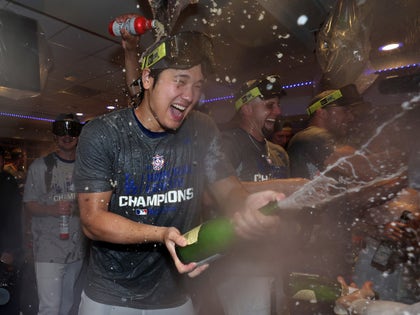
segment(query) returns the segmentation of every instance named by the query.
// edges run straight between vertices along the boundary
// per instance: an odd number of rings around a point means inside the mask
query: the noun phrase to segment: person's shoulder
[[[283,154],[287,154],[287,151],[280,145],[272,142],[268,140],[266,140],[267,144],[267,145],[269,148],[271,150],[282,153]]]
[[[131,107],[126,107],[128,108],[123,108],[115,110],[111,112],[100,115],[94,118],[87,123],[86,126],[90,125],[92,123],[96,124],[99,123],[108,121],[112,121],[117,119],[120,118],[124,119],[134,117],[133,110],[135,110]]]
[[[190,128],[198,128],[197,131],[204,130],[210,131],[213,129],[218,129],[218,128],[215,122],[212,117],[205,113],[201,112],[197,110],[192,110],[188,115],[187,119],[185,119],[184,124]]]
[[[56,156],[54,152],[51,152],[47,154],[34,159],[30,165],[31,168],[37,167],[41,167],[46,165],[46,160],[52,160],[56,158]]]
[[[293,143],[302,142],[309,142],[317,140],[315,139],[320,139],[327,138],[331,136],[330,134],[326,129],[315,126],[310,126],[298,132],[291,138],[291,139],[289,143],[289,148]]]
[[[114,128],[120,130],[123,124],[131,120],[134,120],[133,108],[123,108],[104,114],[100,115],[88,121],[83,127],[82,131],[82,135],[88,133],[90,134],[95,132],[100,133],[109,131]]]

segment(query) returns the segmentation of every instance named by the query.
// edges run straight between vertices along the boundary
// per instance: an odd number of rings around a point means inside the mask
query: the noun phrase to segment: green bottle
[[[207,221],[187,232],[184,235],[188,243],[185,247],[176,246],[177,257],[185,264],[192,262],[196,262],[199,264],[207,263],[221,257],[233,244],[235,242],[236,236],[232,222],[226,218],[217,218],[212,220]],[[268,215],[276,213],[279,209],[277,201],[273,201],[260,209],[261,212]]]
[[[342,292],[342,286],[335,280],[329,279],[316,274],[300,273],[294,272],[289,274],[284,283],[284,290],[287,297],[294,300],[306,301],[312,303],[329,303],[334,304],[337,298],[348,293]]]

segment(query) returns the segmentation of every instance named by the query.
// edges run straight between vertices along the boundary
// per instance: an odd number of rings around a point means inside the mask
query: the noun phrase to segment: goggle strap
[[[251,100],[257,97],[262,97],[263,95],[258,87],[254,87],[254,88],[248,91],[235,102],[235,108],[237,111],[245,104]]]
[[[335,90],[335,91],[321,99],[314,103],[310,105],[307,109],[307,114],[310,115],[312,114],[319,109],[326,106],[341,98],[342,96],[342,94],[340,90]]]
[[[166,52],[166,42],[162,42],[159,46],[154,49],[149,55],[145,56],[142,60],[142,67],[141,65],[142,70],[146,68],[149,68],[165,57],[167,53]]]

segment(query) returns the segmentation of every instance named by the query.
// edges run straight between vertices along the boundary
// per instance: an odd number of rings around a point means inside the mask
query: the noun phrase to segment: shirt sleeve
[[[103,120],[91,120],[87,125],[83,127],[79,140],[77,148],[76,161],[74,173],[75,188],[78,193],[83,192],[100,192],[112,190],[113,171],[112,170],[113,157],[112,148],[114,142],[111,134],[110,127],[107,127]],[[113,149],[117,150],[117,146]]]

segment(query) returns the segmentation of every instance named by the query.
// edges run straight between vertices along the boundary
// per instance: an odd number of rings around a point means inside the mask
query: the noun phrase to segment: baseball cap
[[[53,134],[59,136],[63,136],[68,135],[72,137],[78,137],[80,134],[83,125],[80,122],[80,121],[76,115],[72,113],[62,113],[57,116],[55,120],[52,124],[52,130]]]
[[[354,84],[349,84],[339,89],[333,90],[327,90],[322,92],[314,97],[307,108],[308,115],[311,115],[317,111],[318,109],[333,105],[336,106],[348,106],[364,102],[362,97]]]
[[[245,104],[257,97],[261,97],[263,99],[269,99],[275,97],[275,96],[280,97],[286,95],[286,94],[281,84],[281,78],[277,75],[268,75],[261,79],[248,81],[242,85],[235,97],[235,108],[237,111]]]
[[[169,68],[180,69],[187,69],[199,64],[201,64],[203,68],[203,72],[207,74],[214,72],[215,63],[214,58],[213,45],[210,37],[203,33],[195,31],[185,31],[174,35],[165,37],[150,47],[142,54],[141,61],[141,69],[165,69]]]

